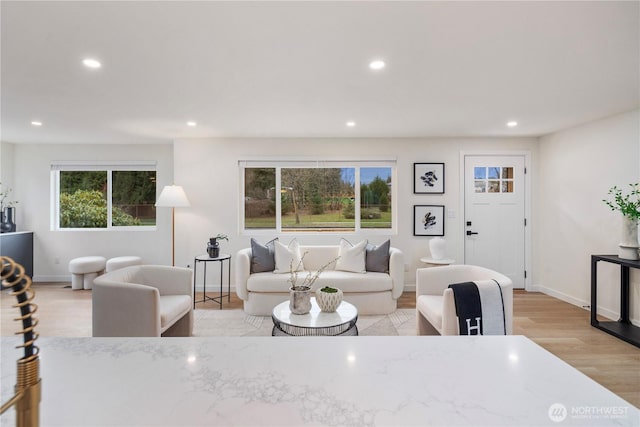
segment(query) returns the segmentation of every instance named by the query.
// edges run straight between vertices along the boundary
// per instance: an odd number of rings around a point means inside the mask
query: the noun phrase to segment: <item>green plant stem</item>
[[[613,196],[613,201],[603,199],[603,201],[611,210],[616,211],[614,210],[620,211],[622,215],[636,221],[640,220],[640,183],[628,184],[632,188],[628,194],[623,194],[623,191],[615,186],[608,190],[608,194]]]

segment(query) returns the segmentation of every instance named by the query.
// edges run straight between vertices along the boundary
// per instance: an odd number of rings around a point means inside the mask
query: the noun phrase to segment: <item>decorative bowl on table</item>
[[[339,289],[326,286],[316,290],[315,297],[316,295],[316,301],[322,312],[335,312],[337,308],[342,301],[343,297],[343,292]]]

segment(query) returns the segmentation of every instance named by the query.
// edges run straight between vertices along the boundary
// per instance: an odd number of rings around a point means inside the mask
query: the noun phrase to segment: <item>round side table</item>
[[[226,296],[229,303],[231,294],[230,287],[230,265],[231,255],[227,254],[221,254],[215,258],[210,258],[207,254],[195,256],[194,261],[193,288],[193,305],[195,310],[196,303],[203,302],[210,300],[218,303],[221,310],[222,308],[223,300]],[[218,262],[220,265],[220,278],[219,276],[220,291],[219,296],[212,297],[207,295],[206,290],[207,262]],[[197,268],[199,263],[204,263],[203,288],[203,299],[196,301],[195,297],[196,287]],[[227,293],[223,295],[223,284],[224,262],[225,260],[227,263],[227,270],[228,274],[227,281]]]
[[[434,259],[426,257],[423,257],[419,260],[424,263],[425,263],[427,267],[431,267],[444,266],[452,264],[456,261],[453,259],[445,258],[447,259]]]

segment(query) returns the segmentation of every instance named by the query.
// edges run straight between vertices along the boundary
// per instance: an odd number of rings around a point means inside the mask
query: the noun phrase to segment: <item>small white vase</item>
[[[439,237],[433,237],[429,242],[429,246],[432,259],[436,260],[440,260],[445,259],[446,255],[445,256],[446,250],[446,242],[443,238]]]
[[[620,259],[635,260],[640,259],[640,256],[638,250],[640,247],[638,240],[638,220],[632,219],[626,216],[622,216],[622,232],[621,241],[619,245],[618,255]]]
[[[316,296],[316,301],[322,312],[335,312],[338,307],[341,303],[343,298],[343,292],[339,289],[335,289],[338,291],[331,293],[327,292],[323,292],[321,289],[317,289],[315,294]]]

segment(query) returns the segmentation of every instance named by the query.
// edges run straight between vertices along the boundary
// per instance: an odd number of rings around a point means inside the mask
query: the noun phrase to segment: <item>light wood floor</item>
[[[632,404],[640,408],[640,349],[590,326],[589,312],[544,294],[515,291],[514,296],[514,334],[524,335]],[[40,336],[90,336],[91,314],[91,291],[72,291],[60,283],[40,283],[33,286],[37,293],[36,301],[39,306],[37,317],[40,323],[36,329]],[[12,321],[18,311],[10,307],[16,300],[5,291],[0,295],[0,336],[11,336],[19,324]],[[415,308],[415,293],[407,292],[399,299],[399,308]],[[225,300],[223,309],[237,309],[242,307],[242,301],[233,293],[230,303]],[[211,302],[197,304],[198,309],[218,310],[218,305]],[[201,300],[201,294],[195,297]]]

